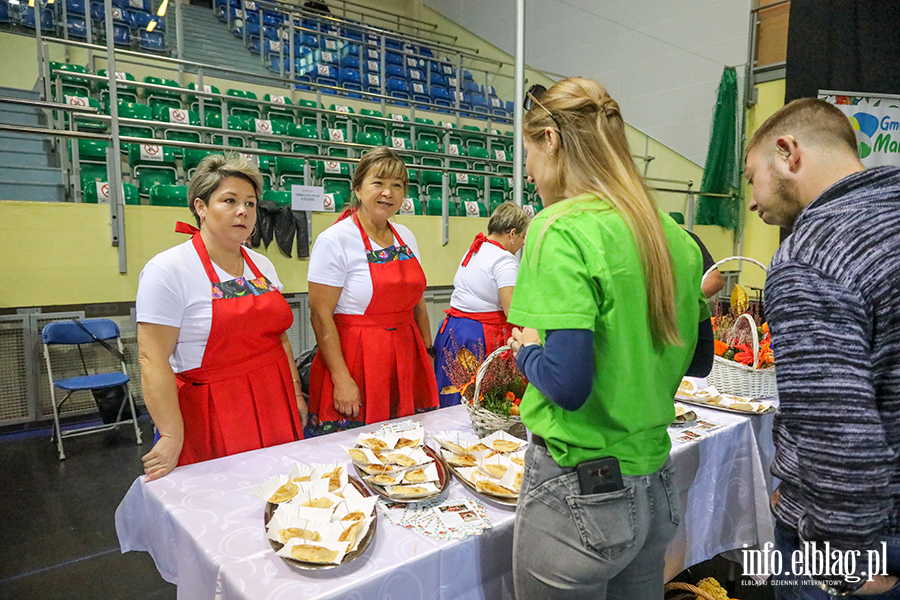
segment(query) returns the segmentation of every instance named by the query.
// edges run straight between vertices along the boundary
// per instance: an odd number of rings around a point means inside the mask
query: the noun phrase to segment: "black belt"
[[[532,433],[531,439],[531,443],[546,449],[547,447],[546,441],[541,436]]]

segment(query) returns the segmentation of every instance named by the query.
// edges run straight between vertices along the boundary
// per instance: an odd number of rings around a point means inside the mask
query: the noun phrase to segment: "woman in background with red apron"
[[[506,342],[513,330],[506,318],[512,299],[519,263],[515,255],[523,247],[529,220],[522,208],[507,201],[495,209],[488,223],[488,236],[480,232],[463,258],[454,278],[454,289],[447,314],[434,340],[436,354],[435,371],[439,391],[452,385],[444,367],[455,360],[457,351],[465,347],[481,360]],[[440,406],[445,407],[460,404],[460,393],[440,393]]]
[[[162,476],[178,466],[302,439],[302,428],[307,412],[299,387],[299,379],[286,332],[293,322],[292,310],[280,292],[280,283],[270,260],[241,246],[253,231],[261,182],[259,170],[240,155],[212,155],[202,161],[189,185],[190,207],[201,229],[180,222],[176,231],[194,234],[191,240],[155,256],[142,270],[137,297],[138,340],[144,397],[160,437],[143,460],[148,481]]]
[[[387,221],[400,210],[407,189],[408,177],[406,165],[392,149],[381,147],[369,151],[359,162],[352,182],[357,201],[329,229],[319,235],[311,253],[309,272],[309,298],[312,324],[319,348],[310,372],[310,411],[315,432],[325,433],[404,416],[437,407],[437,387],[432,366],[430,326],[424,298],[426,279],[419,260],[416,239],[407,227]]]

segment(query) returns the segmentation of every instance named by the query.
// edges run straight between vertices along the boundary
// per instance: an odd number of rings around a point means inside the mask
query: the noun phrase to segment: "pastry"
[[[321,497],[319,498],[313,499],[303,503],[299,506],[307,507],[318,508],[330,508],[333,506],[333,502],[329,499],[325,497]]]
[[[404,480],[410,483],[420,483],[426,481],[426,475],[424,469],[419,468],[408,471],[404,476]]]
[[[362,450],[354,448],[355,449],[348,449],[348,453],[352,460],[359,463],[367,463],[368,461],[367,455]]]
[[[479,480],[476,484],[476,490],[480,492],[495,496],[509,498],[514,498],[519,497],[517,493],[505,487],[487,480]]]
[[[306,529],[298,528],[288,528],[279,530],[278,532],[281,539],[282,543],[287,543],[288,540],[294,538],[310,541],[321,541],[321,537],[318,532]]]
[[[341,518],[341,521],[354,521],[361,520],[366,518],[365,514],[361,511],[355,511],[348,514]]]
[[[285,502],[295,497],[300,492],[298,487],[293,481],[288,481],[278,488],[269,499],[269,502],[276,504]]]
[[[338,467],[333,471],[322,475],[321,479],[329,478],[329,486],[328,491],[333,492],[337,490],[341,487],[340,475],[343,467]]]
[[[467,452],[470,453],[485,451],[490,450],[490,448],[484,444],[479,442],[479,443],[472,445],[467,448]]]
[[[451,466],[460,467],[473,467],[477,465],[477,461],[474,457],[467,455],[460,456],[456,455],[452,455],[447,461]]]
[[[338,555],[338,551],[318,546],[303,544],[299,544],[291,547],[291,553],[292,557],[300,561],[316,563],[329,563],[334,562]]]
[[[497,439],[492,444],[493,448],[501,452],[513,452],[519,449],[521,445],[520,443],[507,440],[503,439]]]
[[[404,438],[401,437],[395,444],[394,449],[399,449],[407,447],[415,447],[417,444],[417,440]]]
[[[507,467],[503,465],[495,464],[484,464],[483,467],[486,471],[498,479],[503,477],[507,471]]]
[[[404,454],[396,453],[387,453],[387,459],[396,464],[408,467],[415,465],[416,461],[408,456]]]
[[[373,450],[384,450],[388,448],[388,445],[383,440],[376,438],[367,438],[360,440],[361,444],[366,446]]]
[[[391,494],[398,497],[412,497],[424,495],[428,492],[427,488],[420,486],[410,486],[402,485],[394,487]]]

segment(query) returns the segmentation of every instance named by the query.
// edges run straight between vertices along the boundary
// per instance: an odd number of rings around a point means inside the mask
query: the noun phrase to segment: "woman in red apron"
[[[414,414],[437,406],[437,387],[429,354],[431,346],[430,327],[424,297],[426,279],[417,255],[401,236],[414,240],[406,228],[402,234],[387,220],[399,211],[407,188],[407,169],[401,158],[391,149],[382,147],[371,150],[360,160],[352,183],[358,202],[317,239],[310,258],[309,295],[311,318],[319,349],[311,368],[310,381],[310,409],[317,432],[322,433]],[[373,242],[381,248],[373,251]]]
[[[200,229],[179,222],[177,231],[194,234],[189,245],[180,245],[153,258],[142,273],[138,294],[138,337],[144,398],[160,435],[152,450],[143,459],[148,481],[162,476],[175,467],[301,439],[306,407],[299,390],[299,379],[286,332],[293,322],[292,310],[283,296],[257,266],[242,244],[253,230],[261,180],[257,169],[243,157],[214,155],[202,161],[188,188]],[[196,364],[198,345],[196,331],[205,321],[198,307],[211,297],[211,322],[199,365],[174,373],[169,357],[177,364]],[[185,298],[184,306],[160,301],[167,298]],[[214,265],[235,278],[222,280]],[[165,310],[183,313],[168,322]],[[199,298],[195,293],[197,284],[202,290]],[[198,257],[203,271],[197,272]],[[170,289],[161,289],[166,281]]]
[[[523,247],[529,219],[522,209],[513,203],[504,203],[493,212],[488,224],[488,235],[479,232],[461,263],[454,278],[454,289],[447,314],[434,340],[436,355],[435,372],[439,390],[444,390],[452,385],[444,367],[454,360],[459,349],[466,348],[480,360],[505,343],[511,334],[512,327],[506,320],[511,301],[519,262],[514,255]],[[440,407],[460,404],[460,393],[440,393]]]

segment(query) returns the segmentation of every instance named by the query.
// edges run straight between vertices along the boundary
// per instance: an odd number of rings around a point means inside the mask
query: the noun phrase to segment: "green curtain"
[[[739,227],[741,208],[741,192],[742,188],[740,179],[742,170],[741,133],[743,111],[741,110],[736,69],[732,67],[726,67],[721,78],[714,115],[709,146],[694,222],[701,225],[716,225],[735,230]],[[732,198],[711,197],[702,195],[704,192],[720,194],[732,194]]]

